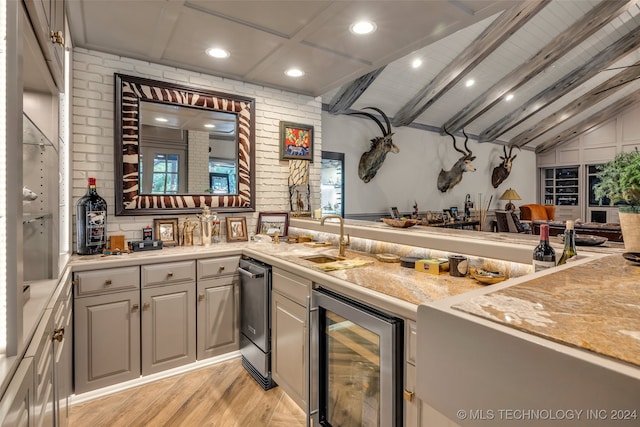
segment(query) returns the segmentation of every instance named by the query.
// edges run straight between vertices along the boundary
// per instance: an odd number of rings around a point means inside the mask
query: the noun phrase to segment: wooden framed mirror
[[[206,205],[219,212],[240,212],[255,211],[255,100],[251,98],[205,90],[177,84],[124,75],[115,73],[115,215],[144,215],[197,213]],[[219,183],[224,175],[226,186],[214,185],[213,177],[217,177]]]

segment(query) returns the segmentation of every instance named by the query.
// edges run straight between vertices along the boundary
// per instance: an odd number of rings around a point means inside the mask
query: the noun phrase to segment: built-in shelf
[[[23,213],[23,218],[22,223],[24,224],[28,224],[39,220],[52,218],[52,213],[47,213],[44,212],[40,213]]]

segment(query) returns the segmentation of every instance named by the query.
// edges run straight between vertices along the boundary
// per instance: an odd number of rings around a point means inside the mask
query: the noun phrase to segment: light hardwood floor
[[[292,427],[305,425],[305,414],[278,386],[265,392],[242,367],[240,358],[225,362],[148,384],[88,402],[72,406],[70,412],[70,427],[117,427],[151,426],[184,427],[216,426],[223,427]]]

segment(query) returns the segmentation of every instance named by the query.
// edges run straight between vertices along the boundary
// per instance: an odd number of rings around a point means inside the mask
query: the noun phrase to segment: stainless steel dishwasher
[[[242,356],[242,363],[245,368],[266,391],[276,385],[271,376],[271,266],[250,258],[242,258],[238,270],[241,280],[240,292],[241,322],[240,349]]]

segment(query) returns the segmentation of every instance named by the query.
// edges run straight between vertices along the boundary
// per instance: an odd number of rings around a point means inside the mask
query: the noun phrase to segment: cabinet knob
[[[132,312],[134,312],[138,311],[139,307],[139,305],[137,304],[133,304],[132,307]]]
[[[53,340],[58,340],[56,341],[60,342],[63,340],[64,336],[64,328],[60,328],[54,330],[52,337]]]
[[[50,35],[50,39],[52,43],[57,44],[64,46],[64,39],[62,31],[51,31]]]
[[[105,286],[110,286],[112,284],[112,280],[111,279],[107,279],[105,282]]]
[[[405,389],[404,391],[403,389],[403,396],[406,401],[410,402],[412,401],[414,396],[414,392],[413,391],[409,391]]]
[[[167,275],[168,278],[172,278],[173,277],[173,273],[172,272],[168,272]]]
[[[205,295],[203,294],[199,294],[198,296],[198,300],[201,301],[203,301],[205,299]]]
[[[144,303],[142,307],[143,310],[148,310],[150,308],[150,304],[148,303]]]
[[[225,269],[225,267],[224,266],[220,266],[218,270],[219,273],[224,271]]]

